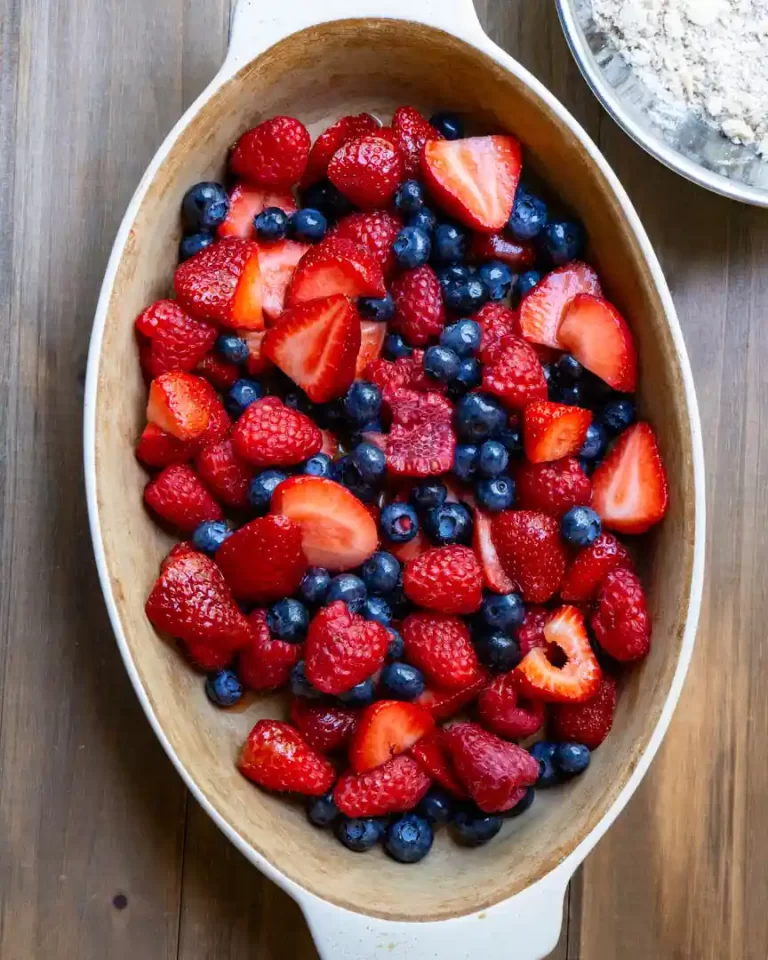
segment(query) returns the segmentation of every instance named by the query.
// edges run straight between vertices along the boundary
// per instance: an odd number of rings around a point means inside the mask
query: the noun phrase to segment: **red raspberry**
[[[293,698],[290,709],[291,719],[312,748],[322,753],[330,753],[348,746],[358,725],[359,711],[336,704],[315,704],[300,698]]]
[[[270,515],[250,521],[228,537],[216,553],[216,560],[236,599],[256,603],[269,603],[293,593],[297,588],[307,568],[307,561],[302,548],[302,530],[298,524],[284,516]]]
[[[425,143],[429,140],[440,140],[444,139],[441,133],[431,126],[418,110],[410,106],[401,106],[393,114],[392,127],[394,138],[403,159],[405,178],[417,178],[420,172]]]
[[[592,601],[596,596],[598,590],[608,573],[617,568],[625,568],[632,569],[632,561],[627,548],[610,533],[602,533],[590,546],[583,549],[577,554],[566,571],[560,591],[563,600],[574,602]]]
[[[165,468],[145,486],[144,501],[161,519],[182,531],[190,533],[203,521],[222,519],[223,514],[220,506],[207,490],[194,470],[187,465],[175,464]]]
[[[573,506],[590,504],[592,491],[590,479],[584,472],[577,459],[568,457],[561,460],[534,464],[523,462],[516,475],[516,487],[517,503],[521,509],[541,512],[560,519]]]
[[[434,613],[415,613],[408,616],[402,625],[402,634],[404,639],[406,659],[423,672],[430,683],[445,690],[458,690],[471,685],[477,680],[479,669],[477,657],[466,625],[459,617]]]
[[[388,469],[393,473],[404,476],[427,476],[441,474],[451,469],[455,452],[456,440],[452,425],[453,408],[450,402],[438,394],[420,394],[413,390],[387,388],[384,398],[391,411],[393,421],[386,445]]]
[[[332,232],[333,237],[354,242],[366,249],[381,266],[386,277],[390,276],[394,271],[396,264],[392,246],[403,224],[398,216],[383,210],[355,213],[343,218]]]
[[[258,609],[251,612],[247,618],[252,628],[252,635],[250,641],[240,652],[238,658],[238,673],[243,683],[252,690],[262,692],[277,690],[286,686],[290,678],[291,669],[301,658],[303,649],[301,644],[292,644],[271,636],[267,623],[265,610]]]
[[[311,149],[307,166],[301,181],[303,187],[309,186],[326,176],[329,164],[334,155],[344,144],[368,134],[375,134],[379,129],[379,124],[373,116],[367,113],[342,117],[319,135]]]
[[[322,444],[322,434],[312,420],[304,414],[285,405],[277,397],[267,397],[249,405],[236,423],[232,431],[232,440],[235,453],[244,460],[258,467],[297,465],[320,451]]]
[[[277,188],[289,188],[299,181],[306,168],[310,152],[311,138],[303,124],[291,117],[278,116],[265,121],[241,136],[230,157],[230,169],[237,176],[263,186]]]
[[[543,603],[550,599],[558,589],[565,569],[566,553],[560,537],[559,522],[543,514],[529,511],[506,511],[495,516],[492,525],[492,538],[503,567],[508,576],[520,586],[524,601],[531,603]]]
[[[509,335],[520,337],[521,331],[518,313],[502,303],[490,302],[483,306],[473,318],[481,327],[481,345],[479,353],[480,360],[484,363],[489,363],[495,358],[496,352],[503,339]]]
[[[197,455],[195,464],[203,481],[220,502],[235,509],[245,509],[248,505],[248,487],[254,471],[234,454],[232,440],[226,439],[205,446]]]
[[[406,812],[414,808],[423,797],[429,788],[431,781],[416,760],[406,754],[401,754],[368,772],[358,774],[349,771],[341,775],[334,789],[333,798],[339,809],[348,817],[366,817],[381,816],[391,813]]]
[[[262,719],[257,722],[241,750],[237,764],[241,773],[256,784],[267,789],[279,791],[289,791],[306,795],[322,795],[328,791],[336,779],[335,770],[327,760],[308,746],[297,731],[287,723],[270,719]]]
[[[311,622],[307,636],[305,666],[307,678],[318,689],[327,694],[337,695],[346,691],[371,676],[383,664],[389,642],[389,633],[379,622],[365,620],[357,614],[350,612],[342,601],[336,601],[318,612]]]
[[[531,605],[526,607],[524,623],[518,628],[517,635],[518,644],[523,658],[531,651],[536,648],[544,649],[551,662],[557,656],[559,649],[556,644],[551,643],[545,638],[544,627],[552,612],[542,607]]]
[[[328,167],[328,179],[356,206],[366,209],[387,206],[403,178],[403,164],[399,152],[389,141],[379,136],[368,135],[344,144],[334,155]]]
[[[477,703],[478,718],[484,727],[502,738],[513,740],[525,739],[538,732],[544,724],[545,716],[545,705],[541,702],[524,698],[520,693],[516,678],[512,672],[495,678],[493,682],[480,693]]]
[[[413,346],[424,346],[431,339],[439,335],[446,323],[446,317],[439,280],[431,267],[425,265],[416,269],[404,271],[395,278],[391,286],[391,292],[397,312],[392,322],[392,328],[401,333],[407,342]]]
[[[506,335],[494,350],[493,360],[485,365],[483,372],[483,390],[499,396],[507,408],[521,411],[528,404],[538,400],[547,400],[548,390],[542,366],[532,347],[523,340],[511,335]]]
[[[598,594],[597,609],[592,618],[592,627],[599,644],[609,655],[622,662],[637,660],[649,654],[651,638],[651,621],[642,584],[634,572],[627,569],[615,569],[606,576]]]
[[[604,741],[611,729],[615,711],[617,696],[616,680],[613,676],[603,675],[596,694],[587,702],[571,704],[554,704],[551,709],[551,724],[553,738],[558,741],[574,742],[586,745],[591,750],[595,749]]]
[[[428,376],[423,370],[423,357],[424,351],[420,349],[414,349],[413,354],[409,357],[400,358],[394,362],[378,358],[367,365],[363,375],[364,379],[375,383],[383,390],[388,386],[403,387],[423,393],[446,393],[447,385],[438,382]]]
[[[407,564],[403,577],[403,585],[406,596],[416,605],[448,614],[469,614],[478,610],[482,601],[483,573],[473,551],[465,546],[445,546],[428,550]]]

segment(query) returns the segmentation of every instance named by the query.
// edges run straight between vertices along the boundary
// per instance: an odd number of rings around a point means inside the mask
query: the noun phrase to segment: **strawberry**
[[[277,321],[283,313],[288,290],[298,264],[310,249],[310,245],[290,240],[284,240],[274,243],[260,245],[258,255],[262,286],[262,304],[265,320],[270,323]]]
[[[312,750],[293,727],[286,723],[270,719],[261,719],[254,726],[240,752],[237,763],[238,768],[243,775],[256,784],[269,790],[293,792],[306,795],[317,796],[324,794],[330,789],[336,778],[336,773],[332,765],[316,751]]]
[[[236,599],[261,604],[268,603],[295,592],[308,566],[301,544],[301,529],[296,523],[283,516],[266,516],[250,521],[226,539],[216,554],[216,560]]]
[[[480,723],[488,730],[505,739],[516,740],[525,739],[535,734],[542,728],[545,718],[545,706],[541,701],[527,700],[520,695],[517,679],[513,672],[499,676],[479,694],[477,705],[477,712]]]
[[[616,444],[592,475],[593,506],[600,516],[605,527],[622,533],[633,534],[643,533],[664,518],[668,505],[668,488],[666,474],[653,430],[647,423],[639,422],[628,428],[619,438]]]
[[[184,556],[191,555],[202,555],[197,549],[191,541],[181,541],[174,545],[161,563],[160,569],[161,573],[178,558]]]
[[[348,817],[371,817],[408,811],[414,808],[428,791],[431,782],[429,777],[412,757],[402,754],[371,770],[357,774],[349,771],[341,775],[334,789],[333,798],[338,808]]]
[[[524,658],[532,649],[539,648],[544,650],[549,660],[556,663],[558,658],[562,660],[562,653],[556,645],[549,642],[546,638],[544,628],[552,613],[542,607],[530,605],[526,607],[524,623],[518,628],[517,637],[520,652]]]
[[[230,157],[229,165],[233,174],[257,185],[280,189],[288,189],[300,180],[307,165],[311,143],[310,135],[302,123],[292,117],[276,116],[263,122],[240,137]]]
[[[599,296],[602,293],[597,275],[591,266],[583,262],[573,261],[547,274],[535,287],[522,297],[520,304],[520,322],[523,335],[529,342],[540,344],[558,349],[564,349],[558,337],[558,332],[566,307],[577,294],[587,293]]]
[[[361,321],[361,345],[356,362],[355,379],[362,378],[364,372],[370,364],[379,357],[387,334],[387,325],[376,321]]]
[[[616,681],[613,676],[603,675],[596,692],[591,699],[583,703],[569,703],[557,704],[552,707],[551,719],[552,735],[556,741],[574,742],[586,745],[591,750],[596,749],[606,738],[612,727],[617,697]]]
[[[486,363],[483,372],[483,390],[498,396],[507,408],[514,410],[523,410],[527,405],[537,401],[546,401],[548,394],[547,383],[542,366],[533,348],[523,340],[513,335],[506,335],[493,350],[493,359]]]
[[[322,445],[322,436],[320,430],[310,418],[299,411],[287,406],[277,397],[269,396],[249,404],[232,429],[232,443],[235,454],[243,460],[257,467],[288,466],[300,463],[319,452]]]
[[[397,475],[422,477],[444,473],[452,468],[456,439],[452,424],[453,408],[450,402],[436,393],[420,394],[412,390],[389,388],[385,393],[385,399],[392,412],[392,426],[387,439],[387,463],[389,471]]]
[[[378,545],[378,533],[375,521],[362,503],[346,488],[331,480],[308,476],[296,476],[284,481],[274,492],[271,503],[272,512],[292,518],[301,528],[304,552],[310,564],[336,571],[350,570],[358,566],[376,550]]]
[[[563,459],[540,463],[522,462],[516,474],[516,494],[518,506],[522,509],[541,512],[560,518],[573,506],[590,504],[592,492],[590,480],[575,458],[567,457]]]
[[[385,538],[382,539],[382,549],[390,553],[398,559],[401,564],[405,564],[416,559],[432,548],[429,540],[420,528],[414,537],[410,540],[406,542],[397,542],[391,541]]]
[[[268,190],[251,186],[244,183],[237,183],[229,194],[229,209],[225,222],[218,227],[219,238],[238,237],[242,239],[256,239],[256,234],[254,221],[256,216],[268,207],[277,207],[289,215],[297,209],[296,204],[290,192]]]
[[[154,424],[148,423],[140,437],[136,447],[136,456],[144,465],[152,467],[161,467],[189,462],[193,457],[198,445],[197,441],[182,441],[162,430]]]
[[[516,591],[516,584],[506,574],[500,560],[492,539],[492,515],[475,508],[474,513],[473,538],[473,547],[482,567],[485,586],[496,593],[507,594]]]
[[[428,682],[445,690],[460,690],[476,682],[479,667],[477,657],[466,625],[459,617],[434,613],[415,613],[409,615],[402,624],[402,632],[407,660],[423,672]]]
[[[256,609],[249,614],[247,619],[252,629],[251,639],[240,651],[238,657],[238,674],[242,682],[251,689],[258,692],[265,692],[281,689],[289,683],[291,669],[302,657],[302,645],[289,643],[280,639],[271,637],[264,609]]]
[[[170,372],[155,378],[150,385],[147,412],[148,421],[181,441],[193,440],[203,434],[209,426],[213,409],[219,402],[214,391],[204,379],[185,372]]]
[[[601,647],[613,658],[622,662],[628,662],[644,658],[650,651],[652,625],[642,584],[634,572],[627,569],[616,569],[607,574],[599,590],[597,601],[597,609],[592,618],[592,628]]]
[[[581,550],[575,557],[567,569],[560,587],[560,594],[563,600],[570,602],[583,602],[595,599],[598,590],[608,573],[615,569],[622,568],[632,569],[631,557],[625,546],[609,533],[601,533],[591,545]]]
[[[329,237],[320,244],[310,248],[298,265],[291,280],[286,299],[287,306],[292,307],[304,302],[328,297],[339,294],[352,298],[362,297],[383,297],[386,291],[381,266],[368,250],[351,240]]]
[[[387,206],[404,177],[403,162],[400,153],[390,141],[378,135],[367,135],[345,143],[335,152],[328,166],[328,177],[344,196],[357,206],[366,209]]]
[[[521,170],[521,152],[519,142],[511,136],[488,136],[449,141],[430,140],[425,144],[421,169],[428,188],[443,209],[464,224],[480,231],[492,233],[503,228],[509,219]]]
[[[202,521],[222,519],[223,515],[221,508],[204,486],[197,474],[191,467],[183,464],[175,464],[166,467],[144,487],[144,502],[163,520],[182,531],[191,533]]]
[[[202,480],[222,504],[235,509],[245,509],[248,505],[248,488],[253,472],[246,463],[236,456],[231,439],[226,439],[206,445],[198,452],[195,459],[195,465]]]
[[[321,429],[322,443],[320,452],[324,453],[333,459],[337,456],[339,449],[338,439],[333,432],[327,429]]]
[[[626,321],[611,303],[601,297],[586,293],[576,295],[567,306],[557,335],[560,342],[583,366],[618,391],[635,392],[637,381],[637,356],[632,334]]]
[[[433,338],[439,335],[446,323],[446,315],[439,281],[433,269],[426,264],[415,269],[403,271],[392,281],[391,292],[395,305],[396,313],[391,325],[394,330],[401,333],[407,342],[413,346],[423,346]]]
[[[362,773],[380,766],[393,757],[406,751],[422,738],[433,732],[436,724],[430,713],[416,704],[394,700],[381,700],[363,709],[350,747],[349,756],[352,771]]]
[[[592,420],[591,412],[583,408],[542,400],[529,404],[525,409],[523,419],[523,437],[525,453],[528,460],[535,463],[557,460],[577,454],[583,445],[588,428]]]
[[[228,238],[205,248],[178,266],[174,276],[174,286],[179,304],[197,318],[211,321],[229,328],[262,329],[264,325],[261,301],[261,278],[258,257],[258,247],[254,242],[237,238]]]
[[[263,353],[305,391],[312,402],[321,403],[343,396],[354,379],[356,363],[361,344],[361,330],[359,316],[354,306],[341,293],[295,307],[285,312],[279,325],[269,330],[263,344]]]
[[[191,371],[204,356],[210,351],[216,338],[216,328],[205,322],[193,319],[173,300],[161,300],[149,307],[137,320],[137,328],[148,325],[147,316],[152,315],[152,325],[150,364],[155,376],[172,371]]]
[[[500,233],[476,233],[471,236],[468,253],[468,258],[473,261],[480,262],[491,260],[506,263],[517,273],[522,273],[534,268],[536,261],[536,249],[532,243],[513,240]]]
[[[539,775],[539,764],[529,753],[517,745],[506,742],[477,724],[469,722],[455,722],[445,728],[444,736],[458,776],[479,808],[487,813],[502,812],[512,808],[520,799],[519,789],[535,784]]]
[[[161,319],[168,313],[174,313],[180,309],[175,301],[168,299],[162,299],[154,302],[146,308],[135,318],[134,325],[137,339],[139,343],[152,340],[156,333]]]
[[[290,710],[291,719],[309,745],[314,749],[323,754],[337,751],[347,747],[357,728],[360,715],[360,711],[337,704],[312,703],[298,696],[292,700]]]
[[[557,667],[549,660],[545,651],[539,647],[532,649],[523,659],[515,671],[521,694],[548,702],[583,702],[590,699],[597,691],[602,673],[599,664],[591,647],[581,611],[572,606],[562,606],[544,625],[544,636],[549,643],[556,643],[568,659],[563,667]]]
[[[461,546],[444,546],[428,550],[406,565],[403,576],[404,593],[416,605],[448,614],[469,614],[478,610],[481,604],[483,580],[482,569],[472,549]]]
[[[410,750],[410,754],[433,781],[459,799],[468,799],[468,793],[458,779],[452,767],[450,755],[447,749],[444,736],[442,730],[436,729],[433,733],[420,739]]]
[[[207,444],[219,441],[229,435],[232,427],[232,422],[220,399],[213,391],[209,389],[209,421],[205,429],[194,441],[198,450]]]
[[[239,331],[247,342],[249,349],[249,353],[246,363],[246,370],[249,375],[253,377],[258,377],[274,367],[271,360],[264,355],[263,348],[264,340],[266,336],[266,330],[260,331]]]
[[[325,693],[335,695],[343,693],[369,677],[383,665],[389,641],[389,632],[377,621],[367,621],[361,616],[350,611],[342,601],[335,601],[318,612],[310,623],[306,643],[305,669],[308,680],[318,689]]]
[[[334,238],[353,242],[367,250],[381,267],[385,277],[391,277],[396,267],[396,261],[392,246],[403,224],[401,219],[394,214],[383,210],[374,210],[355,213],[349,215],[341,220],[331,233]]]
[[[442,134],[429,124],[425,118],[414,108],[410,106],[403,106],[396,109],[393,115],[392,124],[393,135],[403,160],[404,173],[406,178],[418,178],[420,171],[425,145],[428,140],[444,140]]]
[[[459,690],[445,690],[437,688],[428,688],[414,701],[429,711],[436,720],[443,720],[448,719],[474,702],[481,691],[488,684],[489,679],[486,673],[480,670],[473,682]]]
[[[494,516],[491,529],[492,539],[505,572],[520,587],[523,598],[527,603],[543,603],[550,599],[558,589],[565,569],[566,553],[559,534],[559,522],[541,513],[522,511],[504,511]]]
[[[217,390],[223,392],[227,391],[241,376],[240,369],[237,365],[224,360],[215,353],[209,353],[196,364],[195,373],[203,377]]]
[[[485,364],[490,363],[495,358],[497,350],[503,339],[509,335],[520,337],[521,331],[518,313],[502,303],[494,302],[489,302],[478,311],[473,318],[481,327],[481,344],[478,358]]]
[[[347,143],[366,135],[375,133],[380,129],[377,119],[366,112],[361,114],[344,116],[329,127],[318,136],[310,151],[309,160],[301,181],[303,187],[310,186],[326,177],[330,162],[336,152]]]
[[[209,558],[197,552],[179,553],[172,557],[168,557],[146,603],[145,610],[149,620],[157,630],[184,641],[188,645],[198,645],[220,653],[225,659],[217,665],[225,666],[235,652],[250,641],[251,628],[238,607],[217,565]]]

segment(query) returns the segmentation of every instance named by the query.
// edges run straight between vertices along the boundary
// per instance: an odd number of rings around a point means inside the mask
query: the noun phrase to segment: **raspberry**
[[[483,573],[473,551],[464,546],[446,546],[428,550],[407,564],[404,572],[403,583],[405,594],[414,604],[444,613],[455,614],[469,614],[478,610],[482,601]]]
[[[456,441],[452,425],[453,408],[449,401],[437,394],[420,394],[412,390],[387,388],[384,398],[392,413],[393,423],[387,439],[387,464],[391,472],[400,475],[421,477],[440,474],[450,470],[453,463]]]
[[[319,429],[309,417],[292,408],[288,407],[275,397],[267,397],[248,406],[233,428],[232,439],[234,452],[245,461],[259,467],[295,465],[302,462],[321,450],[322,435]]]
[[[405,646],[406,659],[423,671],[428,681],[436,686],[446,690],[459,690],[472,684],[477,680],[479,670],[477,656],[471,642],[468,628],[460,618],[444,614],[432,613],[415,613],[408,616],[401,627]]]
[[[289,643],[280,639],[271,637],[264,610],[258,609],[251,612],[247,617],[252,629],[252,636],[248,644],[240,651],[238,659],[238,673],[243,683],[254,691],[261,692],[276,690],[286,686],[289,680],[292,667],[302,658],[302,645]]]
[[[632,561],[627,548],[610,533],[602,533],[590,546],[585,548],[578,553],[567,569],[561,585],[561,596],[565,601],[576,602],[590,601],[595,598],[598,590],[608,573],[617,568],[632,568]]]
[[[390,638],[386,629],[376,621],[367,621],[357,614],[350,612],[343,601],[336,601],[318,612],[311,622],[306,640],[306,676],[315,687],[325,693],[335,695],[345,692],[369,677],[383,664]]]
[[[499,396],[507,407],[516,410],[522,410],[528,404],[538,400],[547,400],[548,390],[543,369],[533,348],[523,340],[514,336],[506,335],[494,350],[493,360],[487,363],[483,372],[483,387],[486,391]]]
[[[622,662],[633,661],[646,656],[650,650],[651,632],[651,621],[642,584],[635,573],[627,569],[615,569],[606,576],[598,594],[597,609],[592,618],[592,626],[600,646],[611,656]]]
[[[615,712],[617,693],[615,678],[609,675],[603,675],[595,695],[588,702],[573,704],[557,704],[552,707],[551,721],[553,739],[560,741],[574,742],[586,745],[592,751],[604,741],[611,729]]]
[[[576,459],[571,457],[560,460],[535,464],[523,462],[516,475],[517,502],[520,508],[544,513],[560,519],[573,506],[585,506],[590,504],[592,491],[591,482]]]
[[[207,490],[194,470],[186,465],[176,464],[167,467],[146,485],[144,492],[144,502],[163,520],[184,532],[191,533],[202,521],[222,519],[223,514],[220,506]]]
[[[311,140],[308,132],[302,123],[292,117],[278,116],[265,121],[241,136],[230,157],[230,168],[235,175],[262,186],[277,188],[288,188],[298,182],[305,170],[309,156]]]
[[[404,271],[398,275],[392,283],[391,292],[397,312],[392,322],[392,328],[400,333],[411,346],[424,346],[431,339],[439,335],[446,323],[446,317],[440,284],[434,271],[427,265],[415,269]]]

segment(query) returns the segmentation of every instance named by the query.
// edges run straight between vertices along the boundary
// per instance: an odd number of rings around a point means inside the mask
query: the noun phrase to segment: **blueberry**
[[[525,272],[519,276],[516,286],[517,293],[521,297],[523,296],[536,286],[542,278],[542,274],[538,271],[534,270],[530,270]]]
[[[503,815],[507,818],[514,818],[519,816],[526,812],[533,805],[535,798],[535,789],[529,786],[522,798],[518,803]]]
[[[586,547],[592,544],[601,533],[601,521],[599,515],[592,508],[585,506],[576,506],[567,511],[561,519],[560,531],[563,540],[570,545],[576,547]]]
[[[481,326],[476,322],[469,319],[462,319],[444,329],[440,337],[440,344],[444,347],[449,349],[462,358],[472,356],[480,347],[482,335]]]
[[[380,518],[380,527],[386,537],[396,543],[403,543],[408,542],[416,536],[419,527],[417,515],[413,507],[408,504],[394,501],[383,508]]]
[[[415,213],[409,216],[407,220],[407,225],[419,228],[431,237],[431,235],[435,228],[437,223],[437,219],[433,211],[425,207],[423,207]]]
[[[392,620],[392,612],[386,600],[377,596],[367,598],[364,603],[360,612],[366,620],[378,622],[383,626],[388,626]]]
[[[179,246],[178,260],[181,262],[185,261],[206,248],[215,242],[215,238],[212,234],[205,232],[197,232],[199,233],[187,234],[183,236]]]
[[[459,369],[454,380],[451,385],[457,393],[458,396],[462,396],[468,391],[480,385],[482,380],[482,366],[476,357],[466,357],[460,361]]]
[[[583,253],[586,242],[586,236],[583,226],[578,221],[554,221],[546,224],[540,233],[540,237],[543,248],[554,266],[560,266],[580,257]]]
[[[318,210],[324,214],[329,221],[335,221],[352,212],[353,207],[347,198],[332,184],[327,180],[323,180],[304,190],[301,197],[303,206]]]
[[[424,199],[424,191],[423,187],[419,181],[411,179],[403,182],[398,188],[395,194],[395,205],[398,210],[405,215],[409,215],[417,213],[423,207]]]
[[[478,618],[482,623],[493,629],[504,631],[520,626],[525,618],[525,610],[521,596],[515,592],[503,595],[489,593],[484,597],[479,611]]]
[[[288,227],[291,236],[300,242],[311,243],[318,243],[324,238],[328,229],[328,220],[321,210],[309,207],[305,207],[292,214],[289,220]]]
[[[571,354],[563,354],[557,361],[555,365],[556,376],[561,383],[575,383],[583,378],[585,372],[584,368],[578,360]]]
[[[436,275],[443,291],[450,287],[465,283],[472,277],[472,271],[466,264],[452,264],[436,268]]]
[[[374,432],[380,434],[384,432],[382,421],[379,418],[358,426],[349,436],[350,440],[349,446],[355,448],[362,444],[367,444],[370,442],[366,436]]]
[[[489,477],[495,477],[503,473],[508,466],[509,456],[508,452],[502,443],[497,440],[487,440],[480,447],[477,466],[478,471],[482,476]]]
[[[413,607],[410,601],[406,596],[403,589],[402,583],[399,583],[395,590],[386,597],[392,612],[394,620],[402,620],[412,611]],[[401,657],[393,658],[391,659],[398,659]]]
[[[401,335],[396,333],[389,333],[385,339],[383,350],[385,358],[393,361],[402,358],[411,356],[413,352],[413,348],[409,346]]]
[[[219,355],[227,362],[237,364],[242,364],[247,360],[249,353],[249,348],[247,342],[241,338],[234,335],[219,335],[215,341],[214,348]]]
[[[344,486],[359,499],[365,503],[371,503],[377,498],[377,491],[375,486],[364,479],[357,464],[353,460],[349,454],[334,462],[334,480]]]
[[[461,439],[470,442],[482,441],[496,436],[506,426],[507,416],[505,411],[500,402],[493,397],[483,393],[472,393],[463,398],[457,406],[456,413],[456,427]]]
[[[245,378],[237,380],[225,395],[224,404],[231,416],[239,417],[250,404],[262,398],[264,394],[263,388],[258,382]]]
[[[457,807],[455,798],[445,790],[439,787],[431,787],[427,793],[420,802],[417,808],[418,813],[435,824],[445,824],[450,822],[455,814]]]
[[[468,810],[459,810],[454,817],[452,825],[452,834],[455,840],[459,845],[467,847],[478,847],[489,841],[499,833],[503,822],[500,816],[493,814],[486,814],[472,808]]]
[[[301,468],[301,472],[305,475],[329,479],[333,478],[335,470],[333,460],[326,454],[322,453],[318,453],[306,461]]]
[[[386,457],[380,448],[371,443],[363,442],[356,447],[350,456],[351,460],[359,470],[361,476],[365,482],[377,482],[382,479],[386,471]]]
[[[548,210],[547,205],[542,199],[531,193],[524,186],[519,185],[516,192],[512,212],[506,228],[517,241],[526,241],[532,239],[541,233],[548,220]]]
[[[394,662],[386,665],[382,671],[380,679],[380,692],[385,698],[404,701],[411,701],[417,698],[425,689],[425,681],[422,672],[417,668],[408,664],[399,662]]]
[[[475,493],[479,506],[489,512],[496,513],[510,508],[514,500],[515,492],[515,484],[510,476],[503,474],[493,478],[485,478],[478,481],[475,487]]]
[[[456,112],[442,111],[432,115],[429,122],[447,140],[454,140],[461,139],[464,135],[464,125],[460,116]]]
[[[286,406],[310,416],[313,411],[313,404],[303,391],[296,389],[290,391],[284,395],[283,400]]]
[[[306,809],[307,817],[312,824],[319,827],[324,828],[332,825],[341,814],[333,799],[333,792],[329,791],[325,795],[307,798]]]
[[[343,408],[345,416],[353,423],[364,424],[377,418],[380,412],[382,395],[381,390],[376,384],[362,380],[357,380],[352,384],[343,400]]]
[[[203,231],[213,231],[225,221],[229,210],[229,199],[225,188],[220,184],[213,182],[200,182],[191,187],[184,196],[181,208],[184,225],[189,232]]]
[[[583,773],[589,765],[591,757],[589,748],[582,744],[570,743],[559,743],[556,748],[553,757],[554,765],[564,774],[574,776]]]
[[[510,457],[518,457],[522,455],[523,451],[523,447],[522,432],[519,426],[509,426],[500,431],[497,435],[498,440],[502,443],[510,455]]]
[[[500,301],[507,297],[515,280],[515,275],[509,267],[503,263],[493,261],[484,264],[479,268],[478,275],[485,285],[488,295],[488,299],[492,301]]]
[[[401,571],[399,562],[393,555],[385,551],[378,551],[370,556],[364,563],[361,569],[361,577],[369,593],[373,595],[385,595],[391,592],[397,586]]]
[[[622,396],[608,401],[604,406],[599,416],[601,422],[609,436],[615,436],[627,429],[634,421],[636,416],[636,409],[633,399],[628,396]]]
[[[428,347],[425,351],[423,359],[423,369],[428,375],[441,382],[447,383],[454,379],[459,370],[460,360],[457,354],[452,350],[446,347],[438,345]]]
[[[197,549],[209,555],[214,555],[224,542],[233,533],[226,521],[204,521],[196,527],[192,536],[192,541]]]
[[[387,653],[387,659],[391,661],[398,660],[404,655],[404,642],[402,637],[398,631],[390,627],[387,627],[390,638]]]
[[[339,695],[339,701],[349,706],[358,706],[362,707],[371,704],[375,698],[375,684],[371,678],[368,678],[353,687],[349,690]]]
[[[410,501],[418,510],[426,510],[441,506],[446,501],[447,495],[447,490],[445,485],[435,480],[427,479],[420,482],[410,490]]]
[[[600,423],[592,422],[588,428],[586,434],[584,443],[578,455],[585,460],[590,461],[595,461],[601,459],[605,451],[607,443],[607,439],[605,431]]]
[[[462,229],[452,224],[442,223],[434,229],[433,254],[435,262],[439,264],[449,264],[458,263],[464,260],[466,248],[466,234]]]
[[[324,604],[331,582],[331,576],[325,568],[317,567],[310,567],[303,577],[298,590],[301,599],[310,606],[318,606]]]
[[[323,694],[312,685],[306,677],[305,668],[305,662],[302,660],[295,664],[290,673],[290,685],[291,693],[295,696],[310,699],[317,699],[322,698]]]
[[[221,707],[230,707],[237,703],[243,695],[243,687],[236,673],[228,668],[208,674],[205,684],[205,691],[211,702]]]
[[[363,319],[371,320],[379,322],[388,322],[394,317],[395,311],[394,302],[390,293],[387,293],[384,297],[380,298],[362,297],[357,300],[357,308],[360,315]]]
[[[335,828],[335,834],[339,841],[349,849],[355,852],[366,852],[372,849],[382,838],[384,831],[384,826],[381,820],[370,818],[344,818],[337,821]]]
[[[287,232],[289,220],[288,216],[280,207],[268,207],[254,217],[254,225],[258,239],[267,242],[276,242],[285,238]]]
[[[531,756],[538,761],[540,770],[537,782],[537,787],[544,788],[556,785],[561,781],[560,773],[554,763],[554,756],[558,745],[547,741],[540,741],[532,745],[530,749]]]
[[[432,244],[429,234],[417,226],[405,226],[400,231],[392,246],[393,252],[398,265],[402,269],[414,269],[422,266],[427,263],[431,254]]]
[[[514,638],[502,632],[494,631],[478,638],[475,642],[475,647],[479,661],[494,672],[505,673],[517,666],[522,658],[518,643]]]
[[[387,830],[385,842],[385,849],[388,855],[400,863],[415,863],[421,861],[429,852],[432,846],[434,837],[431,825],[425,818],[409,813],[394,821]]]
[[[267,621],[271,634],[289,643],[299,643],[304,640],[309,624],[309,613],[304,604],[294,598],[284,598],[272,605],[267,614]]]
[[[587,406],[584,397],[584,393],[581,384],[577,383],[570,384],[559,382],[557,390],[555,391],[558,402],[572,406],[579,406],[583,407]]]
[[[458,444],[455,449],[452,471],[463,482],[472,482],[476,476],[479,458],[479,447],[474,444]]]
[[[364,582],[354,574],[344,573],[334,577],[331,581],[327,596],[327,603],[331,603],[339,600],[343,601],[351,612],[359,613],[367,597],[367,590]]]
[[[287,479],[287,475],[278,469],[267,469],[256,476],[249,482],[248,493],[248,501],[255,512],[260,515],[267,513],[269,509],[273,493],[278,485]]]
[[[463,283],[450,286],[444,290],[444,299],[446,307],[453,312],[466,315],[472,315],[478,312],[488,299],[488,292],[482,280],[478,278],[471,278]]]
[[[431,540],[438,545],[471,544],[473,526],[470,511],[462,502],[450,502],[427,512],[425,516],[425,528]]]

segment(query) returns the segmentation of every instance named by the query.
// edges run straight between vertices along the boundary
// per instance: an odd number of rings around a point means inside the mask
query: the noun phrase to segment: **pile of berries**
[[[511,135],[464,137],[462,117],[442,113],[427,120],[411,107],[401,107],[385,127],[369,114],[343,117],[314,140],[297,119],[277,116],[244,133],[229,157],[231,184],[201,183],[189,188],[181,207],[185,228],[172,298],[153,303],[135,320],[140,360],[148,386],[147,422],[135,453],[151,474],[143,499],[157,521],[185,537],[165,559],[145,608],[148,618],[203,673],[209,700],[226,709],[249,692],[289,691],[288,719],[259,719],[241,750],[238,769],[260,787],[307,796],[309,820],[357,852],[383,841],[387,854],[407,864],[426,856],[441,823],[461,845],[482,845],[531,805],[536,790],[581,774],[612,727],[620,667],[649,653],[651,625],[643,588],[620,534],[639,535],[661,520],[667,508],[666,480],[653,429],[635,418],[636,352],[630,327],[602,292],[597,273],[585,260],[585,231],[521,178],[521,148]]]

